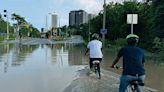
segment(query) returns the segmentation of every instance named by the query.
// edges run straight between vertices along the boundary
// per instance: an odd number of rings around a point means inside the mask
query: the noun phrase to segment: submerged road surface
[[[79,36],[73,36],[72,38],[67,40],[68,41],[59,41],[59,42],[48,40],[50,39],[25,39],[20,42],[20,41],[16,40],[5,42],[5,44],[0,44],[0,92],[118,92],[119,79],[119,75],[109,71],[106,71],[102,69],[102,77],[100,80],[96,78],[94,74],[89,74],[88,71],[89,71],[88,66],[88,61],[84,55],[84,53],[85,47],[84,47],[80,44],[79,43],[83,42],[83,39]],[[156,92],[156,90],[151,89],[147,87],[144,87],[144,92]]]

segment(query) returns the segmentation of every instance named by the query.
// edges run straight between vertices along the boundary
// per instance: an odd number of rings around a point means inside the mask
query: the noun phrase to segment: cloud
[[[103,1],[101,0],[75,0],[76,4],[76,5],[79,9],[83,9],[88,12],[91,13],[97,13],[101,10],[102,10]]]
[[[96,13],[101,12],[99,11],[103,9],[104,0],[74,0],[76,3],[76,7],[77,7],[81,9],[86,10],[88,12],[92,13]],[[106,2],[107,4],[111,2],[120,2],[124,0],[106,0]]]
[[[52,12],[56,12],[59,17],[60,15],[60,23],[61,27],[63,25],[67,25],[68,23],[68,18],[69,18],[68,16],[70,15],[68,15],[70,11],[74,10],[78,10],[81,9],[87,11],[85,12],[96,14],[100,12],[103,8],[103,6],[104,0],[47,0],[45,4],[46,4],[48,9],[47,12],[46,10],[47,14],[51,12],[52,14]],[[106,0],[107,2],[108,3],[113,1],[117,1],[115,0]],[[121,0],[116,0],[119,1]]]

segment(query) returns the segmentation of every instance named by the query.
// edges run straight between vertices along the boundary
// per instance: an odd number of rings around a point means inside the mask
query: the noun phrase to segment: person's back
[[[120,81],[119,92],[125,92],[127,87],[130,83],[130,81],[137,80],[139,79],[140,80],[143,82],[145,78],[145,74],[144,63],[145,61],[144,56],[144,52],[138,47],[136,47],[138,42],[139,38],[138,36],[133,34],[130,34],[126,37],[128,45],[120,49],[117,55],[117,56],[113,62],[111,67],[114,68],[117,63],[122,56],[123,58],[123,70],[122,74],[120,78]],[[137,86],[137,92],[141,92],[141,90],[139,86]]]
[[[98,40],[93,40],[89,42],[87,46],[87,49],[88,47],[90,49],[89,54],[90,52],[90,58],[102,58],[102,51],[101,53],[102,43]]]
[[[103,54],[102,53],[102,49],[101,51],[102,47],[102,43],[103,42],[99,41],[99,35],[95,33],[92,35],[92,40],[88,43],[86,53],[85,54],[89,51],[90,56],[89,57],[90,60],[89,61],[90,69],[92,69],[94,59],[95,60],[97,60],[101,62],[102,60]]]
[[[133,75],[137,74],[141,75],[145,74],[145,70],[143,65],[144,61],[144,54],[142,50],[143,49],[139,49],[141,48],[134,46],[128,45],[126,46],[121,49],[119,54],[118,55],[123,57],[123,73],[121,74],[126,75]]]

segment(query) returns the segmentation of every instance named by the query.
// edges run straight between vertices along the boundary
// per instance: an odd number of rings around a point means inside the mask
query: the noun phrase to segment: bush
[[[115,45],[121,47],[119,46],[123,46],[127,44],[126,41],[126,39],[120,38],[114,41],[114,43]]]
[[[5,38],[0,36],[0,41],[3,41],[4,39]]]
[[[153,44],[154,46],[152,48],[153,53],[155,53],[157,58],[155,59],[158,60],[160,63],[160,61],[164,61],[164,53],[163,55],[164,51],[164,38],[162,39],[161,39],[157,37],[155,38],[154,39]]]

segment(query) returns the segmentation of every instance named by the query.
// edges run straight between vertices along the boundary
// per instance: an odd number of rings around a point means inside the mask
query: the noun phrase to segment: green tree
[[[156,33],[159,38],[164,38],[164,20],[163,22],[164,18],[164,1],[162,0],[153,0],[153,5],[154,11],[155,15],[154,13],[155,17],[154,19],[155,25],[155,29]]]
[[[23,35],[21,36],[25,36],[36,37],[40,37],[40,31],[39,33],[38,29],[35,28],[30,24],[26,21],[24,17],[21,17],[21,16],[14,13],[12,15],[12,20],[16,20],[17,22],[17,26],[21,27],[20,28],[19,32]]]

